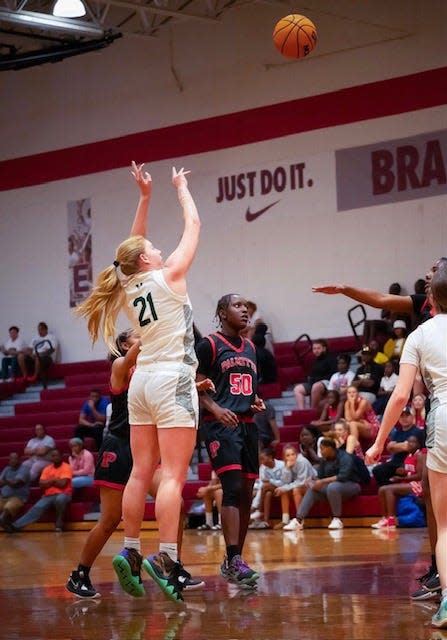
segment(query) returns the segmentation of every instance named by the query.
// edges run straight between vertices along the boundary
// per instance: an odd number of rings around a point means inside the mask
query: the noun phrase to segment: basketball
[[[290,14],[279,20],[276,24],[273,33],[273,41],[276,47],[281,54],[289,58],[299,59],[308,55],[314,48],[317,42],[317,33],[315,25],[310,19],[305,16],[297,14]]]

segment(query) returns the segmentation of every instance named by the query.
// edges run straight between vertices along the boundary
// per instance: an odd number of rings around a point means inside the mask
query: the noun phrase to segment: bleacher
[[[81,406],[92,388],[99,388],[103,394],[108,394],[109,362],[101,360],[52,365],[50,379],[62,381],[57,387],[51,386],[40,391],[40,399],[29,402],[16,401],[14,415],[0,417],[0,469],[7,465],[10,451],[22,452],[27,441],[32,437],[34,425],[42,422],[66,458],[69,452],[68,441],[72,436],[77,423]],[[279,374],[279,382],[268,385],[260,385],[260,396],[278,400],[295,384],[305,380],[311,363],[308,340],[276,343],[275,350]],[[300,428],[318,416],[311,410],[291,410],[283,417],[280,429],[281,441],[276,455],[281,456],[282,446],[287,442],[298,444]],[[75,490],[67,516],[67,523],[82,522],[99,500],[99,491],[94,487]],[[380,514],[376,487],[365,487],[360,496],[344,504],[344,515],[361,516],[375,516]],[[198,479],[187,481],[183,493],[186,514],[196,499],[197,488],[206,484],[209,478],[209,465],[198,464]],[[331,352],[335,354],[355,351],[359,346],[354,336],[328,339]],[[148,521],[155,520],[154,501],[147,501],[144,518]],[[15,385],[12,391],[25,399],[25,384]],[[39,486],[31,488],[31,504],[41,496]],[[326,515],[326,505],[316,505],[311,514]],[[42,522],[52,521],[54,515],[49,512],[43,516]],[[86,447],[94,449],[94,441],[86,438]],[[273,510],[273,517],[279,517],[280,513]]]

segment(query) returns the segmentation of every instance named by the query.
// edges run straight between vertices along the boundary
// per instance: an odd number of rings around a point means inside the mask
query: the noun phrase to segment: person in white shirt
[[[4,356],[2,360],[1,373],[1,380],[3,381],[17,379],[20,381],[25,379],[27,372],[25,358],[26,354],[28,351],[28,346],[24,340],[19,335],[19,329],[16,325],[9,328],[9,337],[5,344],[0,346],[0,350]],[[21,378],[18,377],[19,370],[21,373]]]
[[[54,360],[58,344],[55,336],[48,332],[48,325],[44,322],[39,322],[37,328],[38,334],[31,340],[29,354],[33,361],[34,371],[33,375],[27,377],[28,381],[33,383],[40,379],[45,389],[47,385],[49,369]]]
[[[270,518],[271,504],[272,498],[276,489],[282,484],[282,473],[284,466],[284,461],[276,459],[272,448],[266,447],[261,450],[260,455],[260,465],[259,472],[260,486],[256,494],[252,504],[255,508],[251,515],[251,522],[249,529],[270,529],[271,527],[269,522]]]
[[[430,411],[428,415],[426,429],[427,465],[431,499],[437,529],[436,560],[441,589],[441,603],[438,610],[432,618],[432,626],[439,628],[447,628],[447,510],[445,506],[445,497],[447,493],[447,267],[439,267],[432,276],[429,295],[435,315],[417,328],[407,338],[400,361],[399,379],[385,410],[380,428],[374,443],[366,453],[366,464],[375,463],[380,457],[388,436],[407,402],[419,369],[430,395]]]
[[[290,519],[290,498],[292,498],[297,512],[307,488],[307,482],[316,477],[317,473],[307,458],[297,452],[295,446],[289,444],[284,447],[283,453],[284,464],[281,477],[281,485],[275,489],[275,495],[281,497],[282,520],[277,527],[287,531],[294,531],[297,527],[297,522],[296,518]]]

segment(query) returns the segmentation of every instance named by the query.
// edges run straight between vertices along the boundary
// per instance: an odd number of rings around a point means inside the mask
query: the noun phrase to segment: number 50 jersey
[[[140,370],[151,364],[167,362],[187,365],[196,368],[197,360],[194,349],[193,325],[192,308],[188,295],[181,295],[174,292],[167,283],[162,269],[138,273],[131,278],[124,288],[126,296],[125,312],[136,332],[141,337],[142,347],[137,359],[137,366]]]
[[[241,415],[251,415],[251,406],[254,402],[257,389],[256,349],[250,340],[238,337],[234,339],[217,332],[206,337],[198,344],[199,372],[213,380],[216,390],[215,394],[210,394],[215,402],[220,406],[231,410],[235,413]]]

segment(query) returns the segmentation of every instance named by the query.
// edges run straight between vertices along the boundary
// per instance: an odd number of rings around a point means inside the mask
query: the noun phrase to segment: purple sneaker
[[[229,582],[244,586],[251,588],[255,587],[256,583],[260,576],[260,574],[250,568],[246,562],[242,559],[240,555],[235,555],[229,563],[226,558],[221,566],[221,575]]]

